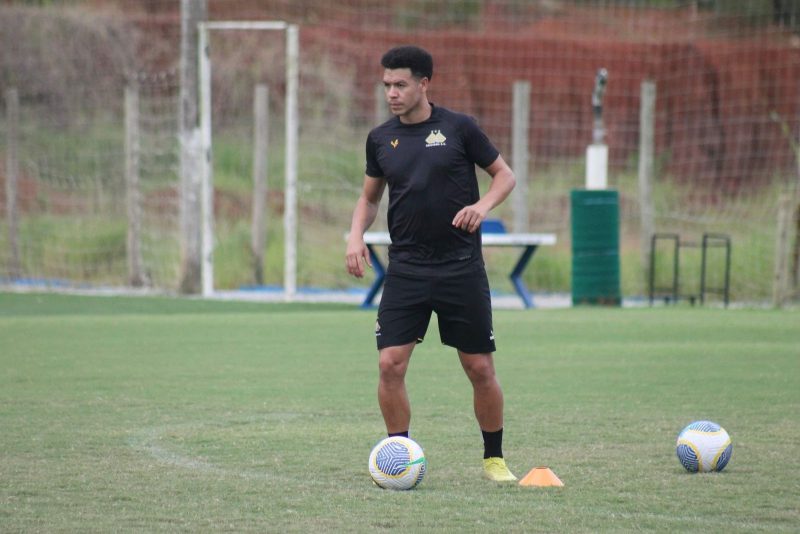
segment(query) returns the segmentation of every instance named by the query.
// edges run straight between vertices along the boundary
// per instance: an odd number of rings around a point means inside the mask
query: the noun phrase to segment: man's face
[[[385,69],[383,79],[385,94],[392,114],[398,116],[404,116],[417,109],[426,93],[428,82],[427,78],[418,79],[413,76],[409,68],[403,68],[399,69]]]

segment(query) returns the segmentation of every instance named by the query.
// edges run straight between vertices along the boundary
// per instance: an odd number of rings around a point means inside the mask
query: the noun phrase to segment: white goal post
[[[209,45],[209,32],[213,30],[286,31],[286,96],[285,119],[285,174],[284,243],[284,296],[287,301],[292,301],[296,293],[297,264],[297,195],[298,139],[299,119],[298,108],[299,58],[299,26],[281,21],[213,21],[198,23],[199,56],[200,114],[201,141],[204,156],[201,165],[201,210],[202,260],[201,264],[202,296],[207,297],[214,295],[214,266],[213,262],[214,240],[214,210],[211,111],[211,67]]]

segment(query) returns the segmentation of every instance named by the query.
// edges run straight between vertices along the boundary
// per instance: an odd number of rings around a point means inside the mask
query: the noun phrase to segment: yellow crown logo
[[[393,148],[396,148],[398,146],[399,142],[399,140],[397,139],[395,139],[390,142],[390,143]]]

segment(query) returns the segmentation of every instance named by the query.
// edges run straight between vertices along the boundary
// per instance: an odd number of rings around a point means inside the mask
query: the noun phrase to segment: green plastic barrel
[[[602,305],[617,306],[621,305],[619,242],[619,205],[618,192],[611,190],[572,190],[571,195],[572,271],[572,305]]]

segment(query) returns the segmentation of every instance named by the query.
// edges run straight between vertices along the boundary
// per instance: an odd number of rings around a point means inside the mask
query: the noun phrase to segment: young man
[[[354,210],[346,254],[347,272],[360,279],[371,260],[362,236],[375,219],[385,187],[389,187],[388,223],[392,242],[375,332],[379,354],[379,403],[389,435],[408,435],[411,413],[404,379],[413,349],[424,337],[433,311],[437,314],[442,343],[455,348],[474,391],[474,411],[484,439],[484,474],[494,481],[516,481],[504,462],[502,450],[503,416],[503,395],[495,374],[492,354],[495,350],[489,287],[482,256],[480,226],[490,210],[502,202],[516,185],[513,172],[472,118],[431,104],[426,95],[433,71],[432,55],[417,46],[391,48],[382,58],[384,88],[393,118],[369,132],[366,147],[367,161],[363,189]],[[484,198],[480,198],[475,168],[476,163],[492,176],[492,183]]]

